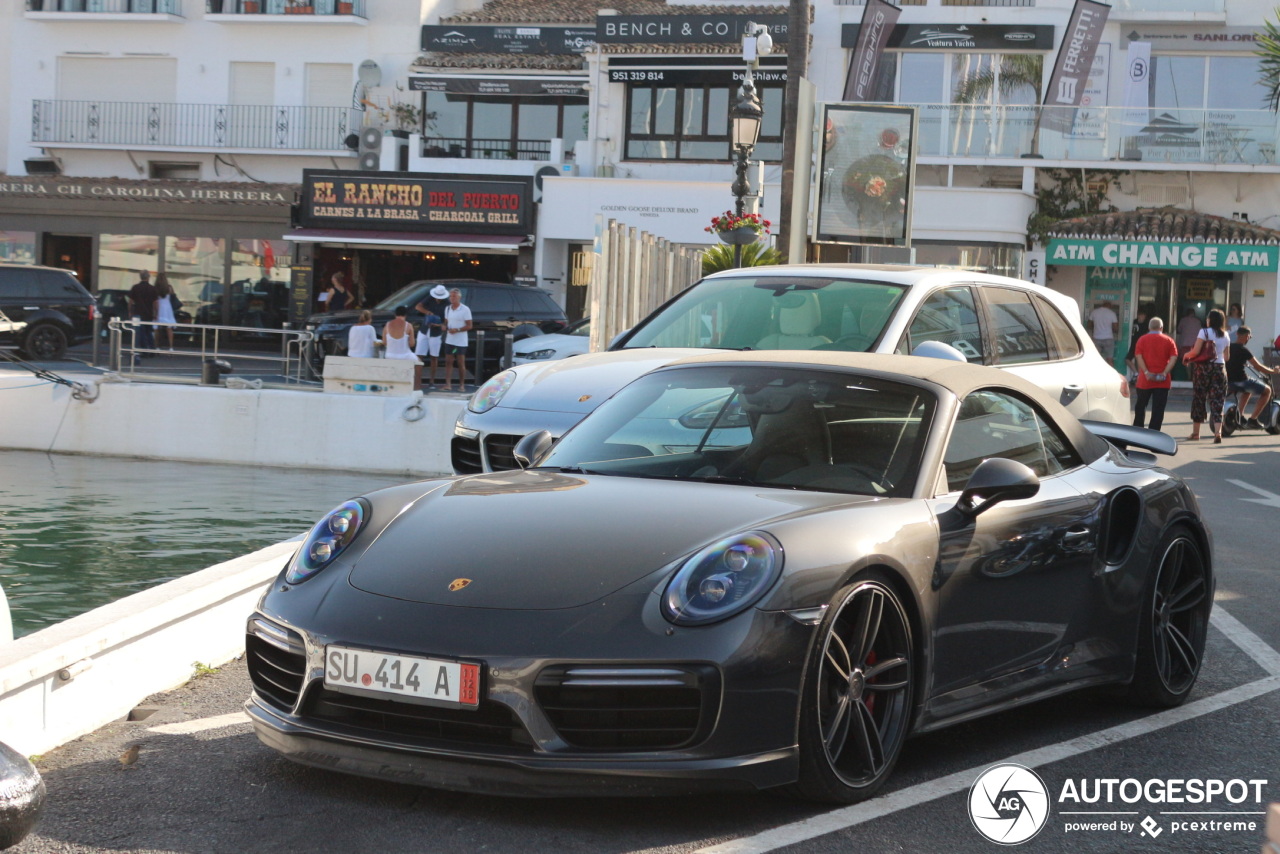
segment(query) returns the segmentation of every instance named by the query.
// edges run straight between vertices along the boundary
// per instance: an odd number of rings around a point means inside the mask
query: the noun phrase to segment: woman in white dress
[[[415,333],[412,324],[406,320],[408,308],[402,305],[395,308],[395,317],[385,325],[383,335],[385,348],[384,357],[388,359],[403,359],[412,361],[416,364],[414,390],[421,386],[421,362],[414,353]]]
[[[352,326],[349,332],[348,349],[348,356],[356,358],[374,358],[377,336],[372,324],[372,315],[369,310],[365,310],[360,313],[358,323]]]
[[[164,273],[159,273],[156,278],[155,287],[157,298],[153,314],[156,320],[158,332],[156,339],[156,347],[160,349],[160,339],[167,333],[169,346],[168,351],[174,351],[174,327],[177,322],[174,310],[174,292]]]

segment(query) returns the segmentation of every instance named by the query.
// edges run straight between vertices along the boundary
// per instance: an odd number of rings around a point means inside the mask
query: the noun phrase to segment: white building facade
[[[778,49],[756,71],[765,115],[753,178],[766,219],[778,220],[787,42],[785,5],[715,6],[631,0],[612,9],[577,7],[562,0],[491,0],[483,5],[377,0],[29,0],[8,19],[6,172],[0,183],[0,255],[75,268],[94,289],[128,287],[141,269],[161,270],[212,319],[235,319],[237,295],[267,281],[278,315],[296,320],[315,307],[314,294],[333,272],[349,272],[372,302],[414,279],[453,276],[528,281],[550,288],[576,315],[584,308],[583,256],[601,215],[680,243],[709,244],[706,223],[731,205],[727,110],[742,74],[739,35],[747,20],[769,26]],[[1025,276],[1030,261],[1087,310],[1102,299],[1173,318],[1239,303],[1259,343],[1280,332],[1276,250],[1280,197],[1276,115],[1265,106],[1253,36],[1275,9],[1259,0],[1120,0],[1113,5],[1079,108],[1064,131],[1036,124],[1035,97],[1048,79],[1072,9],[1070,0],[922,0],[906,2],[880,71],[879,101],[918,107],[912,243],[916,260]],[[809,77],[821,102],[840,101],[862,5],[814,2]],[[402,183],[425,200],[416,221],[388,214],[379,198],[364,192],[365,205],[319,205],[316,183]],[[1150,55],[1143,102],[1125,104],[1130,59]],[[463,199],[513,198],[502,217],[466,212]],[[841,261],[849,248],[825,243],[809,257]],[[1054,222],[1112,209],[1127,215]],[[368,126],[376,131],[363,147],[349,145]],[[1137,215],[1146,208],[1168,208],[1161,217]],[[1182,252],[1183,243],[1214,251]]]

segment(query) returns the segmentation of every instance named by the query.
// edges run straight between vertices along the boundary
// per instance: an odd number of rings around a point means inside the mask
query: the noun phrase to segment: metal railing
[[[1037,130],[1039,107],[954,104],[916,104],[919,116],[918,155],[1006,159],[1036,154],[1047,159],[1075,161],[1127,160],[1153,162],[1216,164],[1274,164],[1280,136],[1277,114],[1267,110],[1149,108],[1136,111],[1122,107],[1080,108],[1044,108],[1045,116]],[[1069,131],[1056,130],[1052,118],[1062,118]]]
[[[343,107],[274,106],[51,100],[32,101],[32,143],[90,143],[106,145],[202,147],[237,149],[349,151],[343,140],[360,125],[359,112]]]
[[[125,13],[182,15],[182,0],[26,0],[26,10],[38,12],[101,13]]]
[[[424,137],[422,155],[426,157],[444,157],[511,160],[525,160],[540,161],[549,159],[551,150],[551,140],[527,140]]]
[[[303,2],[296,0],[206,0],[206,12],[212,14],[249,14],[318,16],[351,15],[367,19],[366,0],[310,0]]]
[[[1127,13],[1175,13],[1194,12],[1221,13],[1225,12],[1225,0],[1113,0],[1111,13],[1113,17]]]
[[[302,382],[311,380],[306,367],[308,355],[315,339],[312,331],[296,329],[264,329],[260,327],[243,327],[199,324],[181,324],[171,327],[113,318],[107,324],[110,341],[108,357],[110,370],[131,376],[137,372],[139,359],[149,357],[189,358],[198,361],[198,369],[208,360],[231,359],[241,362],[280,366],[279,374],[291,382]],[[172,328],[177,335],[188,339],[185,347],[173,350],[138,346],[138,340],[145,325],[155,330]],[[230,350],[233,345],[242,345],[246,337],[258,342],[275,337],[279,342],[279,351],[247,352],[242,349]],[[95,329],[95,362],[98,336]]]

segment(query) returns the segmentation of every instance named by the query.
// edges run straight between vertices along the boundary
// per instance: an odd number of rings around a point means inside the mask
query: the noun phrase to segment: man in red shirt
[[[1152,408],[1150,429],[1160,430],[1171,384],[1171,372],[1178,359],[1178,346],[1174,339],[1163,333],[1163,320],[1158,317],[1151,317],[1148,326],[1149,332],[1138,339],[1134,352],[1137,371],[1134,426],[1145,427],[1146,407],[1150,401]]]

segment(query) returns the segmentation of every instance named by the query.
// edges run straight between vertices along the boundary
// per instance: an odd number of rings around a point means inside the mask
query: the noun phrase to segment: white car
[[[584,354],[589,350],[590,318],[584,318],[566,327],[562,332],[533,336],[515,342],[512,349],[513,355],[513,364],[520,365],[536,362],[562,359]]]
[[[684,357],[716,350],[832,350],[910,354],[925,341],[947,344],[972,362],[1003,367],[1042,387],[1078,418],[1126,423],[1130,419],[1127,382],[1097,351],[1079,322],[1079,307],[1072,298],[1033,283],[961,270],[889,265],[836,264],[754,267],[713,274],[685,290],[615,341],[607,352],[520,365],[493,377],[479,388],[456,423],[450,455],[456,473],[471,473],[515,468],[512,448],[524,434],[545,429],[557,438],[612,394],[644,373]]]

